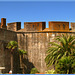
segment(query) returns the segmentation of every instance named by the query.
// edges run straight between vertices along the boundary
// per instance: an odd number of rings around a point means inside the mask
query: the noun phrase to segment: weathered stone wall
[[[32,64],[27,66],[36,67],[40,72],[45,72],[48,68],[46,66],[45,60],[44,60],[46,56],[46,50],[47,52],[49,45],[50,47],[49,43],[51,40],[51,42],[54,41],[53,38],[59,35],[61,36],[63,34],[67,34],[65,33],[59,32],[61,33],[53,32],[55,33],[51,32],[29,32],[23,33],[24,32],[19,33],[21,32],[17,33],[18,40],[18,44],[19,48],[26,50],[28,53],[28,58],[27,58],[29,62],[30,64]],[[75,33],[68,33],[72,35],[73,34]],[[32,69],[30,67],[27,68],[30,69],[28,68]],[[52,66],[51,68],[53,68]]]
[[[1,18],[1,27],[0,28],[2,28],[7,29],[6,22],[6,18]]]
[[[69,31],[69,22],[60,22],[52,21],[54,22],[49,22],[49,29],[52,30],[58,30],[56,31],[63,30],[64,31],[65,30]]]
[[[0,29],[0,67],[5,67],[5,70],[3,70],[4,73],[8,73],[11,68],[11,65],[10,62],[11,64],[10,60],[11,56],[10,53],[11,55],[10,50],[6,49],[6,47],[8,43],[8,42],[13,41],[17,41],[17,38],[16,33],[8,30],[2,29]],[[16,69],[17,71],[18,69],[17,68],[19,67],[18,64],[19,66],[18,62],[19,64],[18,60],[19,61],[17,57],[19,56],[16,54],[16,50],[14,53],[14,58],[13,56],[14,63],[13,61],[14,65],[14,68],[13,66],[14,70],[14,73],[17,73]]]
[[[24,22],[24,31],[41,31],[45,29],[46,27],[46,22]]]
[[[2,72],[8,72],[10,69],[10,51],[7,49],[6,48],[7,43],[11,41],[18,41],[18,45],[20,49],[22,49],[26,50],[28,55],[27,54],[27,58],[25,54],[23,57],[23,61],[22,59],[23,63],[23,69],[24,73],[29,73],[32,67],[36,67],[40,72],[44,72],[48,69],[54,68],[53,67],[53,66],[49,68],[46,67],[46,64],[44,58],[45,60],[46,54],[46,50],[47,52],[49,45],[50,47],[49,42],[51,41],[55,41],[53,40],[54,38],[55,37],[59,35],[61,36],[63,34],[67,34],[65,33],[73,35],[75,34],[74,32],[49,32],[51,31],[47,32],[14,32],[9,30],[1,29],[0,30],[0,54],[1,52],[0,59],[0,66],[4,66],[6,69]],[[17,72],[19,68],[19,58],[18,60],[19,56],[18,57],[17,52],[14,52],[14,73],[18,73]]]
[[[3,59],[3,60],[0,60],[0,66],[4,66],[4,52],[4,48],[3,41],[0,40],[0,59]]]
[[[0,29],[1,27],[1,22],[0,24]]]
[[[11,23],[7,23],[7,30],[16,31],[21,29],[21,22],[15,22]]]
[[[10,42],[11,40],[14,41],[12,40],[17,41],[17,37],[15,32],[8,30],[4,29],[0,29],[0,40],[7,42]]]
[[[75,23],[71,23],[71,29],[75,31]]]
[[[10,64],[11,66],[10,61],[10,51],[6,49],[5,50],[5,45],[6,45],[4,41],[0,41],[0,67],[5,67],[5,70],[4,68],[3,73],[8,73],[11,67]]]

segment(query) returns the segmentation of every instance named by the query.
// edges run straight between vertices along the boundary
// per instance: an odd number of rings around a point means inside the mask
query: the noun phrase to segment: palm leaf
[[[46,50],[47,55],[45,59],[45,61],[48,67],[49,66],[57,63],[60,58],[61,60],[61,58],[66,56],[73,55],[74,52],[75,54],[75,36],[69,35],[65,34],[67,35],[57,36],[55,40],[59,43],[53,42],[48,43],[50,44],[50,46],[47,51]]]

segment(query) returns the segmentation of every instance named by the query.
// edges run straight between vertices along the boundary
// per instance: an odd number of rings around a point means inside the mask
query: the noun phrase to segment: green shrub
[[[55,74],[55,70],[52,69],[52,70],[45,71],[46,74]]]
[[[60,59],[58,63],[55,67],[55,71],[58,73],[63,74],[74,74],[75,72],[75,58],[67,57]]]
[[[32,74],[39,73],[39,72],[36,68],[32,68],[30,74]]]

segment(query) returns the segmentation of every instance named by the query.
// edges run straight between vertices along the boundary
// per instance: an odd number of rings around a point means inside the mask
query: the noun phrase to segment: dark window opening
[[[63,23],[63,29],[65,29],[65,25]]]
[[[39,25],[40,24],[36,25],[39,26]]]
[[[34,29],[34,24],[33,27]]]
[[[60,29],[60,25],[58,25],[59,27]]]
[[[59,29],[60,31],[60,25],[58,25]]]

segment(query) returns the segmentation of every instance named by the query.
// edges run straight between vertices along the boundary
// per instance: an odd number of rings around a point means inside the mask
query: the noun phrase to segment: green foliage
[[[21,49],[18,50],[18,51],[20,55],[24,54],[28,54],[26,53],[28,52]]]
[[[45,71],[46,74],[55,74],[55,70],[52,69],[52,70]]]
[[[62,74],[71,74],[75,73],[75,57],[74,59],[69,56],[67,57],[60,59],[58,63],[55,68],[56,72]]]
[[[49,48],[46,53],[47,53],[47,55],[45,59],[45,61],[48,67],[54,64],[57,64],[58,60],[62,58],[63,57],[71,55],[74,56],[75,54],[75,37],[71,35],[64,35],[60,36],[57,36],[55,40],[58,42],[56,43],[57,42],[52,42],[48,43],[51,45]]]
[[[32,74],[39,73],[39,72],[36,68],[32,68],[30,74]]]
[[[18,46],[16,41],[10,41],[7,46],[6,49],[7,47],[10,51],[11,50],[12,53],[14,49],[18,47]]]

